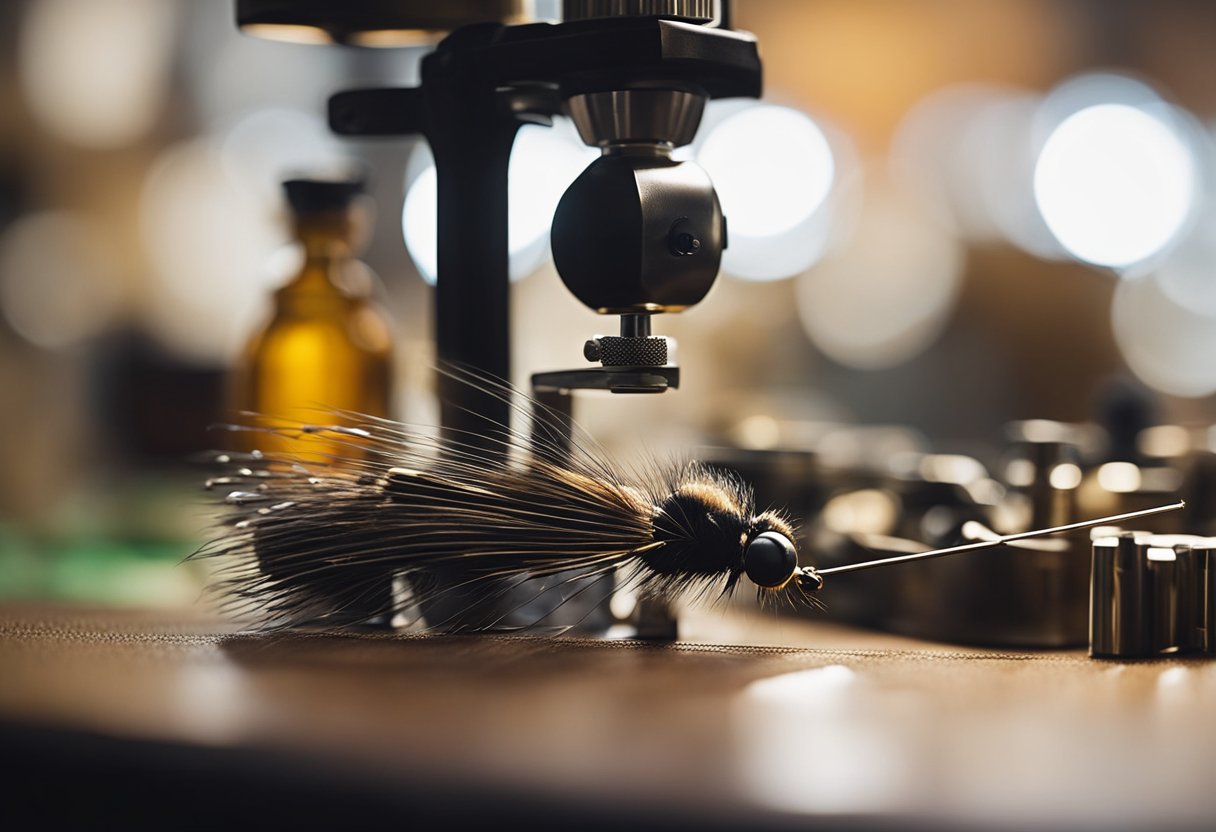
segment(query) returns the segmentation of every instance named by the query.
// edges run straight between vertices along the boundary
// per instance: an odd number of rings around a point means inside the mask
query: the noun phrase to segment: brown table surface
[[[682,641],[667,645],[571,638],[307,633],[258,635],[192,615],[11,604],[0,607],[0,743],[13,774],[5,775],[20,811],[43,810],[51,820],[84,821],[100,812],[123,821],[192,819],[213,827],[215,819],[370,822],[386,815],[444,826],[458,821],[517,828],[616,828],[624,824],[673,828],[782,828],[792,826],[1042,828],[1210,828],[1216,818],[1216,661],[1168,660],[1122,663],[1091,660],[1082,651],[1010,653],[956,648],[803,620],[709,611],[685,618]]]

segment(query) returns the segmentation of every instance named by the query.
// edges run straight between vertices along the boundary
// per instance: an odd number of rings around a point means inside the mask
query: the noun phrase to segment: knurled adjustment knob
[[[645,337],[600,336],[587,342],[584,348],[584,355],[590,361],[598,361],[604,366],[665,366],[668,361],[668,346],[666,338],[657,336]]]
[[[720,13],[719,0],[563,0],[563,22],[609,17],[632,16],[657,16],[678,18],[703,23],[717,19]]]

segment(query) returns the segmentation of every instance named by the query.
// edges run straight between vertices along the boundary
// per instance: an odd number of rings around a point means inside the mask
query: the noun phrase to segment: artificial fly
[[[606,576],[617,575],[617,586],[666,601],[732,596],[745,576],[763,604],[783,600],[815,606],[826,575],[993,547],[1025,538],[1056,534],[1182,507],[1182,503],[935,550],[818,570],[798,564],[797,532],[791,519],[771,509],[757,512],[750,489],[737,478],[695,462],[624,467],[615,464],[576,426],[572,443],[558,440],[568,428],[557,415],[533,406],[528,434],[498,424],[475,436],[437,435],[385,419],[344,412],[334,414],[337,424],[264,423],[255,427],[225,426],[297,442],[300,451],[222,452],[213,459],[225,469],[206,486],[226,491],[218,536],[192,557],[223,557],[213,585],[230,611],[263,627],[348,626],[421,615],[432,629],[499,629],[512,609],[478,616],[461,615],[460,609],[512,597],[538,583],[576,588],[562,596],[562,604]],[[518,406],[512,388],[457,370],[444,370],[453,377]],[[310,453],[310,440],[320,440],[338,452]]]

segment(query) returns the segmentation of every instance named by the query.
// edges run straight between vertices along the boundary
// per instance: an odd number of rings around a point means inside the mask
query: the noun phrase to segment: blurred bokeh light
[[[964,260],[962,245],[944,228],[930,219],[919,204],[896,190],[875,184],[866,195],[859,220],[848,245],[800,277],[797,284],[797,310],[806,335],[824,353],[844,365],[859,369],[873,369],[893,366],[908,361],[927,348],[942,331],[952,311],[960,285]]]
[[[701,143],[695,157],[711,176],[728,222],[729,245],[723,255],[722,268],[729,274],[749,280],[769,280],[791,277],[805,270],[824,253],[832,227],[832,208],[829,197],[838,174],[834,152],[824,131],[810,117],[790,108],[764,104],[742,108],[711,128]]]
[[[733,217],[732,229],[745,236],[777,235],[797,225],[810,216],[826,199],[833,182],[835,171],[831,149],[822,131],[810,118],[788,108],[760,104],[733,115],[715,127],[702,145],[698,159],[711,175],[725,208]]]
[[[120,147],[141,138],[153,126],[168,93],[174,27],[177,21],[176,5],[158,0],[40,0],[29,7],[19,45],[19,77],[33,114],[56,136],[83,147],[103,149]]]
[[[891,176],[919,198],[933,218],[963,238],[976,243],[1008,242],[1038,257],[1055,258],[1063,251],[1043,221],[1033,196],[1033,174],[1037,153],[1033,127],[1041,105],[1041,96],[1029,90],[1014,87],[969,83],[948,86],[923,99],[904,117],[893,137],[890,152]]]
[[[123,282],[113,249],[100,229],[86,217],[63,212],[45,212],[28,215],[12,225],[0,237],[0,309],[14,330],[36,346],[49,349],[58,349],[72,346],[113,327],[129,302],[130,288]]]
[[[150,170],[141,195],[141,228],[154,279],[148,288],[143,313],[147,326],[163,344],[196,361],[222,362],[231,358],[257,321],[269,287],[256,280],[262,265],[275,249],[286,242],[285,232],[275,222],[256,189],[238,184],[227,173],[220,143],[202,137],[168,148]]]
[[[1209,200],[1191,230],[1178,244],[1157,270],[1157,278],[1161,291],[1175,304],[1216,320],[1216,203]]]
[[[1111,313],[1114,333],[1125,360],[1137,375],[1155,389],[1175,395],[1189,397],[1207,396],[1216,391],[1216,362],[1211,357],[1216,354],[1216,318],[1195,308],[1176,304],[1164,290],[1158,277],[1150,275],[1120,282],[1115,292]]]
[[[272,213],[279,205],[282,198],[281,182],[296,176],[318,176],[341,174],[352,168],[351,154],[330,131],[323,118],[314,113],[283,107],[267,107],[244,113],[222,132],[220,150],[227,177],[242,188],[253,189]]]
[[[1103,266],[1128,267],[1158,254],[1180,233],[1191,213],[1196,187],[1196,167],[1192,152],[1168,118],[1168,111],[1162,108],[1155,111],[1122,104],[1098,104],[1070,115],[1054,129],[1042,148],[1035,170],[1035,191],[1038,204],[1049,227],[1069,252],[1084,261]]]
[[[518,280],[533,273],[551,258],[549,235],[553,214],[563,193],[599,152],[582,144],[570,121],[557,117],[552,128],[526,124],[520,128],[511,155],[508,179],[510,276],[512,280]],[[421,169],[408,186],[402,211],[402,235],[413,262],[426,282],[434,286],[437,273],[437,174],[429,149],[424,143],[417,146],[411,166]]]

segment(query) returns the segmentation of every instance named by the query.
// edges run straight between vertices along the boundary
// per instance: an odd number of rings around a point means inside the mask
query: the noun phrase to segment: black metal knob
[[[597,361],[606,367],[628,367],[665,366],[668,361],[668,348],[667,339],[663,337],[640,337],[600,336],[585,343],[584,356],[590,361]]]

